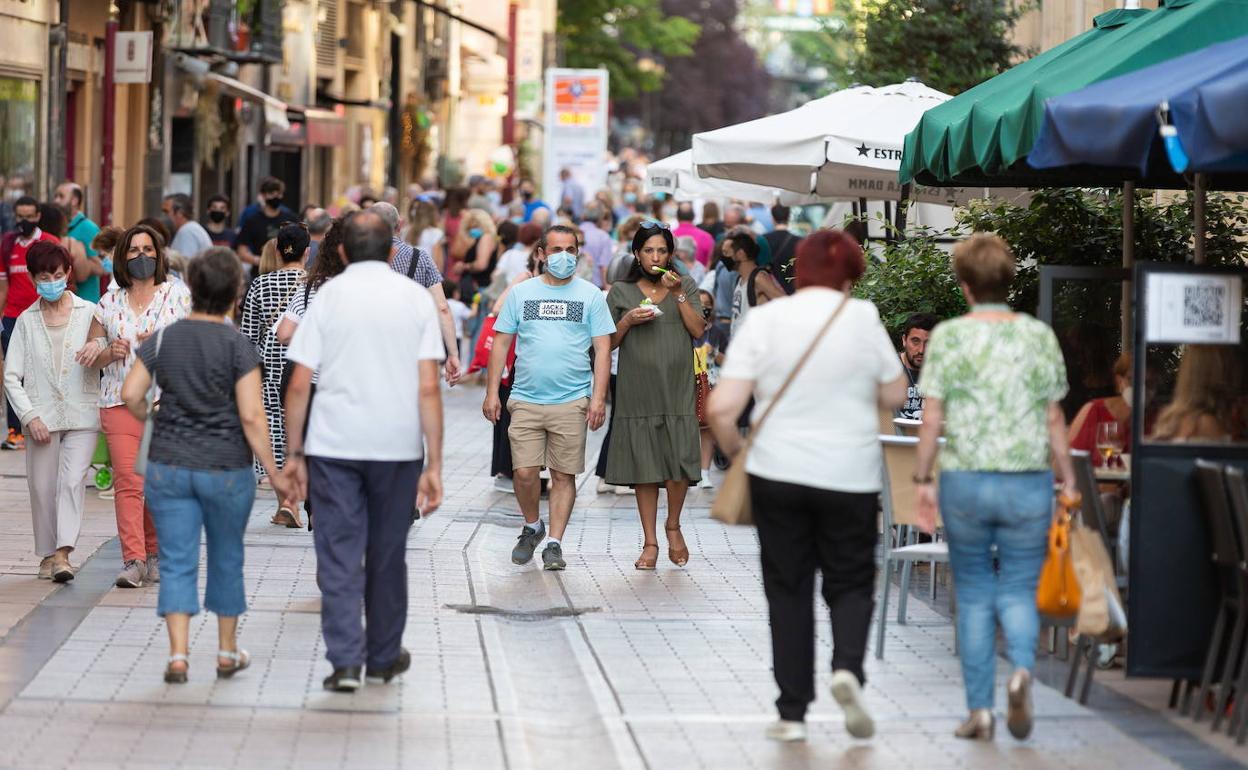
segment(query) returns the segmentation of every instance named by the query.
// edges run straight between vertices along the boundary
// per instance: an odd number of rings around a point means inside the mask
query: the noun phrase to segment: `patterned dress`
[[[264,375],[262,393],[276,467],[280,469],[284,466],[285,441],[284,414],[280,392],[280,386],[287,347],[276,340],[275,327],[295,294],[301,291],[306,274],[302,268],[287,268],[264,274],[252,282],[245,299],[240,327],[242,332],[256,347],[261,357]],[[254,469],[258,478],[265,474],[257,460]]]
[[[188,315],[192,309],[189,288],[177,278],[171,278],[156,286],[152,300],[143,312],[136,314],[129,304],[128,290],[121,288],[106,293],[95,308],[95,319],[103,326],[108,344],[120,338],[130,343],[130,352],[124,360],[114,362],[103,368],[100,392],[100,406],[105,409],[122,405],[121,388],[134,363],[141,341]]]

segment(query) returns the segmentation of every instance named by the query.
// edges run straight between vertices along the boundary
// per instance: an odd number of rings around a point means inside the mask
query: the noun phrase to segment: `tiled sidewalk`
[[[583,487],[565,546],[569,570],[560,574],[510,564],[509,553],[519,527],[514,498],[492,491],[487,476],[490,433],[479,412],[480,391],[458,388],[447,394],[447,504],[413,529],[408,544],[410,606],[405,645],[413,651],[413,670],[391,686],[369,686],[352,696],[324,693],[319,682],[328,672],[320,639],[314,556],[308,532],[270,527],[271,500],[258,504],[249,529],[246,573],[250,607],[240,637],[255,659],[252,669],[228,682],[214,679],[215,620],[202,614],[193,621],[190,684],[170,687],[161,682],[167,640],[155,611],[156,589],[109,590],[70,627],[45,665],[32,656],[4,655],[6,639],[0,637],[0,680],[19,684],[11,701],[0,700],[0,768],[328,768],[455,767],[476,768],[1130,767],[1134,770],[1179,766],[1048,688],[1038,687],[1036,737],[1019,744],[1002,733],[992,745],[957,741],[951,736],[964,707],[950,625],[920,601],[912,601],[908,625],[890,624],[886,661],[868,661],[868,699],[879,724],[876,739],[858,742],[847,737],[822,672],[807,745],[777,745],[761,737],[774,712],[767,617],[752,530],[725,528],[707,517],[707,493],[693,493],[685,531],[694,558],[683,571],[663,561],[653,574],[632,569],[642,543],[632,497],[594,496],[592,478]],[[820,611],[819,659],[831,656],[826,614]],[[45,605],[63,593],[91,588],[88,580],[59,590]],[[0,604],[11,589],[18,584],[0,584]],[[13,631],[33,634],[30,621]]]

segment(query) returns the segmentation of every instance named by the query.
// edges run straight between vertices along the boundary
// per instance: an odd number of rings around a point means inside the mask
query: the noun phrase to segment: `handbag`
[[[709,371],[707,365],[707,352],[709,345],[693,349],[694,359],[695,400],[697,418],[700,426],[704,427],[708,426],[706,411],[707,402],[710,392]]]
[[[765,411],[753,424],[743,446],[734,457],[711,508],[711,517],[729,525],[752,525],[753,521],[748,475],[746,471],[746,460],[755,438],[778,403],[850,300],[847,293],[843,299],[808,346],[776,393]]]
[[[1048,552],[1039,576],[1036,597],[1037,608],[1041,614],[1058,618],[1073,617],[1079,610],[1081,599],[1080,585],[1075,570],[1074,560],[1071,551],[1071,516],[1067,507],[1063,503],[1050,526]]]
[[[141,477],[146,475],[149,453],[154,430],[155,412],[159,410],[155,402],[155,396],[157,389],[157,377],[155,371],[152,371],[152,382],[145,397],[147,410],[141,442],[134,464],[134,472]],[[157,333],[156,354],[153,361],[158,361],[164,333],[166,327],[162,327]]]
[[[489,361],[496,334],[494,327],[497,319],[497,315],[489,314],[483,321],[467,374],[472,374],[479,371],[488,369]],[[502,379],[504,384],[509,383],[514,370],[516,358],[516,344],[519,336],[513,336],[507,357]]]

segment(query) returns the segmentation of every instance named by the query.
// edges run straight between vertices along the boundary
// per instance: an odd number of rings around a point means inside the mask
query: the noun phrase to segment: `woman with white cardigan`
[[[11,406],[19,417],[28,440],[25,454],[36,551],[42,558],[37,577],[66,583],[75,577],[68,557],[75,547],[82,521],[85,477],[96,446],[99,427],[100,370],[81,365],[82,360],[95,357],[92,347],[83,352],[93,327],[95,304],[76,296],[65,287],[74,265],[70,254],[58,243],[43,241],[31,246],[26,262],[40,298],[18,317],[4,366],[4,387]]]

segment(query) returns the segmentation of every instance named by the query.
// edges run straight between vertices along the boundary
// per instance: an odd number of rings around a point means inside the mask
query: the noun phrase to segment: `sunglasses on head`
[[[640,224],[640,228],[644,230],[658,229],[669,230],[672,228],[667,223],[655,220],[646,220]]]

